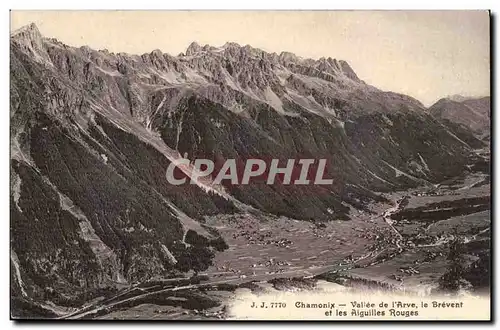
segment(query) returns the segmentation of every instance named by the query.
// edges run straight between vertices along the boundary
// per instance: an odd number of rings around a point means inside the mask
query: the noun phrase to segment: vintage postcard
[[[103,320],[293,320],[352,321],[491,320],[491,229],[490,12],[483,11],[10,11],[10,313],[12,319]]]

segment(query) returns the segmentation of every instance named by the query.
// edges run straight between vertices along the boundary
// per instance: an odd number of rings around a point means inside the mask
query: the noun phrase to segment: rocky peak
[[[22,27],[11,33],[11,42],[13,42],[20,46],[23,50],[30,54],[39,62],[50,62],[48,55],[43,45],[44,40],[37,26],[33,23]]]
[[[360,82],[360,80],[354,71],[348,63],[349,62],[343,61],[345,60],[340,60],[339,63],[343,73],[352,80]]]
[[[224,49],[238,49],[242,47],[237,43],[235,42],[226,42],[223,46]]]
[[[211,51],[216,49],[216,48],[207,44],[203,46],[202,50],[205,51]]]
[[[42,38],[41,34],[38,28],[35,23],[30,23],[32,24],[26,25],[16,30],[11,33],[11,37],[22,38],[22,37],[27,38],[37,39],[38,38]]]
[[[11,40],[18,43],[23,43],[28,45],[32,45],[41,46],[43,42],[43,38],[37,26],[33,23],[22,27],[16,30],[11,33]]]
[[[186,50],[186,54],[187,56],[195,54],[202,51],[202,47],[197,43],[196,42],[192,42],[188,47]]]
[[[101,85],[102,78],[96,76],[121,77],[125,76],[135,82],[134,89],[142,83],[174,85],[185,83],[192,87],[204,89],[207,82],[214,83],[224,90],[234,90],[280,109],[283,95],[288,87],[296,90],[291,92],[300,94],[306,90],[312,90],[306,76],[322,79],[325,84],[332,83],[339,87],[335,93],[347,93],[344,86],[359,87],[361,82],[347,62],[334,59],[330,57],[318,59],[303,58],[293,53],[284,51],[279,54],[267,52],[247,44],[243,46],[235,42],[226,42],[222,47],[203,46],[193,41],[182,55],[172,56],[157,49],[139,56],[122,53],[115,54],[104,51],[94,51],[87,47],[80,47],[76,51],[71,47],[50,39],[42,37],[36,26],[32,24],[14,32],[10,41],[20,45],[20,50],[47,66],[55,65],[57,69],[74,78],[81,70],[77,69],[85,66],[88,61],[96,65],[97,69],[94,85]],[[228,100],[228,93],[224,92],[223,96],[216,98],[219,103],[232,104],[237,100]],[[313,107],[317,107],[316,103],[321,104],[332,101],[318,94]],[[292,74],[297,74],[296,79],[284,80]],[[307,106],[303,101],[296,98],[294,102]],[[127,95],[131,95],[137,92],[129,91]],[[91,78],[86,74],[86,81]],[[328,90],[330,86],[324,85]]]
[[[299,60],[298,56],[293,53],[284,51],[279,55],[279,60],[285,63],[290,63],[288,62],[297,63]]]
[[[161,57],[163,56],[163,52],[160,50],[158,49],[156,49],[151,52],[151,56]]]
[[[466,97],[459,94],[454,94],[456,95],[451,95],[447,97],[446,98],[452,101],[457,102],[462,102],[471,99],[470,97]]]

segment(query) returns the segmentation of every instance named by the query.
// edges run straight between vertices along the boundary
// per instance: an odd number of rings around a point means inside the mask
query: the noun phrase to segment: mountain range
[[[429,112],[438,119],[450,121],[465,126],[484,138],[489,137],[490,133],[491,121],[491,117],[490,113],[491,105],[490,96],[485,97],[471,98],[458,96],[443,98],[439,100],[429,108]]]
[[[476,137],[474,130],[484,128],[489,100],[440,101],[427,110],[417,99],[401,94],[382,91],[363,82],[347,62],[331,58],[305,59],[288,52],[268,53],[256,48],[230,43],[217,47],[192,43],[184,53],[174,56],[155,50],[142,56],[67,46],[56,39],[44,38],[32,23],[10,34],[10,81],[11,189],[10,202],[12,293],[14,303],[20,311],[29,303],[46,301],[65,306],[77,306],[114,287],[156,278],[174,277],[187,272],[206,269],[217,252],[228,248],[216,229],[205,224],[205,217],[221,214],[249,213],[260,219],[284,216],[298,220],[319,223],[334,220],[350,220],[354,211],[366,211],[371,203],[385,201],[383,193],[423,185],[432,185],[463,173],[474,157],[473,150],[484,147],[485,143]],[[210,179],[196,180],[196,184],[173,186],[166,181],[165,173],[169,164],[182,156],[192,159],[207,158],[219,164],[227,159],[276,158],[282,160],[302,158],[328,159],[328,175],[335,181],[332,186],[250,185],[213,184]],[[192,176],[192,167],[181,169],[187,177]]]

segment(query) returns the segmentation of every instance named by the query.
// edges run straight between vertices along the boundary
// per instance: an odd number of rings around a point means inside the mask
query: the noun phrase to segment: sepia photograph
[[[235,320],[380,321],[491,321],[492,189],[491,53],[490,36],[492,16],[489,10],[281,10],[206,10],[10,10],[9,54],[10,290],[10,320],[52,320],[231,321]]]

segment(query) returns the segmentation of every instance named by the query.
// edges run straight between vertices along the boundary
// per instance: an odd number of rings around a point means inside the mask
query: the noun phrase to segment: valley
[[[443,278],[452,263],[460,265],[460,290],[487,296],[490,289],[491,201],[490,144],[484,132],[487,100],[466,103],[461,109],[468,113],[477,102],[483,111],[462,122],[448,116],[449,107],[432,111],[410,96],[383,91],[362,81],[346,61],[330,58],[306,59],[287,52],[278,54],[229,42],[220,47],[192,43],[184,53],[174,56],[155,50],[140,56],[72,46],[42,35],[35,24],[31,24],[11,33],[10,100],[10,245],[11,317],[17,319],[231,319],[230,302],[243,292],[310,290],[390,290],[420,295],[443,293]],[[218,169],[228,160],[276,159],[282,163],[290,159],[321,159],[331,185],[287,185],[256,180],[247,186],[201,176],[187,163],[178,167],[174,175],[192,183],[173,185],[166,178],[167,170],[185,160],[207,159]]]
[[[341,221],[318,225],[285,218],[264,218],[251,214],[207,219],[207,223],[219,230],[230,247],[215,257],[213,266],[206,271],[183,279],[161,280],[136,285],[118,292],[114,295],[89,306],[59,317],[72,319],[94,317],[108,319],[133,318],[135,314],[150,319],[214,319],[223,318],[228,309],[228,303],[241,288],[257,292],[269,290],[313,290],[317,286],[333,284],[356,289],[403,291],[420,295],[429,295],[437,287],[439,277],[446,271],[447,265],[448,242],[453,238],[451,232],[465,239],[470,262],[477,261],[485,252],[489,253],[490,239],[489,235],[490,219],[489,213],[475,210],[473,203],[464,204],[471,209],[469,216],[459,215],[432,217],[424,222],[425,226],[418,226],[425,217],[421,211],[418,220],[393,220],[387,223],[387,218],[418,207],[429,206],[445,201],[459,201],[462,207],[469,196],[481,197],[489,203],[489,184],[471,187],[469,183],[487,175],[482,173],[472,173],[462,178],[439,187],[439,193],[434,186],[399,192],[386,196],[397,205],[389,208],[387,204],[373,205],[372,210],[379,213],[373,216],[357,215],[350,222]],[[209,301],[205,307],[187,302],[200,295]],[[475,289],[480,294],[488,293],[489,288],[479,284]],[[489,274],[481,274],[484,281]]]

